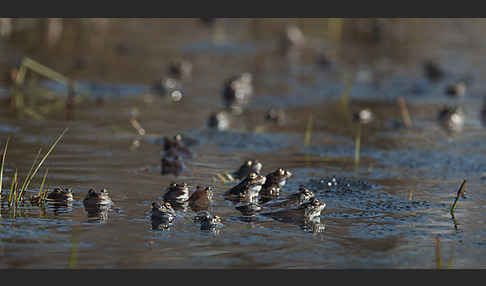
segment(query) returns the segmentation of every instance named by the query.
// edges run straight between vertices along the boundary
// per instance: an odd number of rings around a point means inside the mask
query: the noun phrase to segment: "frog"
[[[297,206],[285,208],[279,208],[275,210],[271,210],[267,211],[261,213],[261,215],[270,217],[276,220],[284,222],[292,222],[300,224],[303,224],[314,221],[320,221],[320,216],[326,205],[326,204],[313,197],[307,202],[301,204]]]
[[[263,166],[258,160],[253,159],[251,160],[246,160],[239,168],[239,169],[232,173],[232,177],[236,179],[241,180],[247,177],[252,172],[259,174]]]
[[[219,228],[223,226],[221,217],[210,214],[208,211],[200,211],[194,218],[194,222],[200,224],[200,229],[203,230],[212,230],[216,228]]]
[[[464,126],[465,116],[463,111],[461,107],[457,106],[453,107],[447,106],[440,110],[438,115],[438,119],[440,126],[444,128],[448,133],[452,133],[461,132]]]
[[[169,202],[173,205],[174,204],[185,204],[189,199],[189,188],[187,184],[185,183],[179,184],[175,183],[171,183],[167,189],[166,193],[164,194],[163,199],[165,202]]]
[[[227,130],[230,126],[231,121],[228,112],[224,111],[217,111],[219,112],[214,112],[210,113],[207,123],[208,128],[214,130],[222,131]]]
[[[172,226],[176,216],[176,213],[172,206],[169,202],[165,202],[161,203],[157,202],[152,202],[151,214],[151,218],[152,230],[161,230],[168,229]]]
[[[283,109],[278,109],[273,107],[269,109],[268,109],[265,114],[265,120],[268,122],[275,123],[273,124],[281,125],[285,123],[286,119],[285,113]]]
[[[186,168],[181,156],[177,155],[166,155],[168,156],[164,156],[161,160],[161,175],[174,174],[172,175],[179,176]]]
[[[233,76],[225,81],[222,93],[223,103],[226,109],[235,114],[240,114],[243,112],[243,108],[249,103],[249,100],[253,93],[252,77],[251,73],[246,72],[239,75]]]
[[[424,62],[423,67],[425,76],[431,81],[436,82],[440,80],[444,77],[445,73],[442,67],[435,61],[431,60],[428,60]]]
[[[184,94],[182,87],[178,81],[174,78],[163,78],[159,80],[158,80],[153,84],[151,88],[154,92],[160,96],[164,97],[168,97],[172,102],[179,102],[182,98]]]
[[[72,201],[73,199],[73,194],[71,189],[69,188],[64,188],[64,189],[57,187],[51,192],[47,195],[47,200],[53,201],[56,202],[65,202]]]
[[[282,54],[288,54],[291,50],[300,49],[304,47],[306,43],[306,38],[301,30],[296,24],[291,24],[286,26],[280,36],[280,50]]]
[[[188,79],[191,77],[193,65],[190,61],[182,59],[174,59],[169,63],[168,72],[169,75],[177,80]]]
[[[109,198],[108,190],[103,188],[100,192],[96,192],[94,189],[90,188],[86,196],[83,201],[83,203],[86,208],[103,206],[107,205],[111,205],[113,203],[110,197]]]
[[[464,97],[466,93],[467,87],[465,83],[461,81],[456,83],[448,85],[445,90],[446,94],[447,95],[451,97],[456,97],[456,98],[460,97]]]
[[[266,177],[265,183],[262,188],[260,194],[264,200],[272,199],[278,197],[280,194],[281,190],[286,183],[286,180],[292,176],[292,172],[282,169],[284,168],[279,168],[273,172],[269,173]]]
[[[247,177],[235,186],[225,193],[226,198],[232,200],[242,201],[253,202],[257,201],[259,193],[266,181],[266,177],[258,174],[252,171]]]
[[[200,186],[198,185],[195,190],[191,195],[189,198],[189,205],[191,209],[195,212],[197,212],[205,210],[207,211],[211,203],[213,196],[213,188],[209,186],[205,187]]]
[[[171,223],[173,222],[176,215],[175,211],[172,207],[172,206],[169,202],[165,202],[161,204],[157,202],[152,202],[151,217],[152,220],[156,220]]]
[[[108,220],[108,212],[111,208],[113,204],[112,200],[110,198],[106,189],[102,189],[100,192],[96,192],[95,190],[91,188],[84,199],[83,202],[89,221],[93,222],[97,222],[104,223]]]
[[[59,187],[55,187],[54,190],[49,193],[48,193],[47,197],[45,197],[48,201],[56,204],[65,205],[70,202],[73,201],[73,197],[72,190],[68,188],[63,189]],[[44,194],[37,194],[30,197],[30,201],[32,205],[38,205],[42,203],[42,198]]]
[[[272,201],[262,205],[263,207],[270,208],[276,208],[295,207],[300,205],[310,200],[310,199],[315,197],[314,192],[311,191],[303,186],[300,186],[298,190],[299,191],[295,193],[290,195],[283,199],[278,201]]]
[[[189,157],[189,158],[193,157],[193,154],[191,150],[185,144],[181,134],[177,134],[172,138],[165,136],[164,138],[163,147],[163,151],[164,149],[166,155],[172,156],[179,155],[185,157]]]

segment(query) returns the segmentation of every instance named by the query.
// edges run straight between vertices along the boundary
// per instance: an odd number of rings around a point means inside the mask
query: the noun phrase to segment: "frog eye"
[[[285,172],[281,167],[280,169],[279,167],[278,172],[280,175],[284,175],[285,173]]]
[[[255,173],[250,173],[249,177],[251,178],[249,179],[256,179],[257,178],[257,174]]]

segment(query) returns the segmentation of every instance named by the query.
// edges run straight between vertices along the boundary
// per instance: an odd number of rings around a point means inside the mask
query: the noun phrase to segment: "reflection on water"
[[[65,204],[48,203],[41,207],[26,205],[10,209],[2,199],[0,223],[1,268],[67,267],[73,246],[74,228],[79,249],[76,266],[84,268],[114,267],[229,268],[243,267],[398,268],[435,268],[435,237],[440,234],[442,251],[451,251],[450,268],[484,268],[484,210],[486,195],[481,191],[486,166],[484,133],[480,118],[484,87],[481,81],[467,81],[467,93],[460,98],[446,96],[448,86],[467,77],[483,78],[484,20],[316,19],[216,19],[208,25],[196,19],[1,19],[0,24],[0,72],[11,72],[27,56],[75,80],[80,94],[86,95],[86,100],[74,103],[70,121],[58,110],[44,113],[44,120],[16,116],[8,104],[2,105],[0,136],[2,147],[8,136],[14,136],[17,145],[8,151],[4,172],[3,197],[16,169],[28,170],[39,145],[45,149],[61,128],[70,127],[69,131],[45,163],[49,168],[48,184],[72,187],[74,200]],[[307,186],[327,207],[315,221],[280,221],[262,215],[257,204],[234,204],[224,199],[224,194],[237,182],[222,182],[217,175],[234,172],[248,157],[263,163],[263,175],[278,168],[290,169],[294,175],[282,189],[282,197],[295,193],[300,186]],[[211,213],[222,218],[225,227],[204,230],[192,220],[197,210],[182,204],[172,225],[151,221],[145,210],[155,200],[160,201],[164,188],[174,182],[214,187]],[[227,131],[207,130],[209,115],[222,109],[221,93],[225,79],[244,72],[252,72],[253,98],[241,115],[232,115]],[[163,139],[179,133],[192,141],[193,158],[184,158],[185,170],[178,176],[159,174]],[[153,83],[178,74],[169,68],[175,59],[185,59],[192,64],[191,77],[181,77],[176,87],[184,91],[178,102],[153,94]],[[442,130],[436,116],[445,105],[461,106],[464,113],[462,131],[453,136]],[[82,205],[83,195],[75,190],[106,187],[115,191],[110,194],[118,209],[105,206],[86,208]],[[350,120],[352,113],[368,108],[374,113],[374,120],[360,129],[360,166],[355,170],[355,150],[357,125]],[[29,72],[29,84],[58,94],[67,94],[67,87]],[[468,197],[460,199],[453,219],[448,212],[457,186],[464,178],[468,178]],[[442,70],[440,80],[427,80],[423,64],[427,60],[438,62]],[[305,37],[305,41],[295,40],[282,52],[280,45],[290,23],[303,32],[290,31],[294,38]],[[11,85],[7,77],[0,80],[0,99],[7,100]],[[412,124],[402,118],[404,105]],[[34,178],[31,186],[38,187],[42,178]]]

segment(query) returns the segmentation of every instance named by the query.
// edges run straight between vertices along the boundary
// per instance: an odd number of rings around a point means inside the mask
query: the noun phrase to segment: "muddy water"
[[[276,53],[278,33],[284,21],[219,20],[211,28],[195,21],[127,20],[83,27],[77,38],[92,40],[75,42],[67,31],[56,44],[56,52],[46,46],[34,49],[21,39],[29,34],[27,29],[2,43],[4,63],[24,53],[78,80],[85,91],[94,95],[76,106],[71,120],[66,120],[64,112],[46,115],[45,120],[20,119],[4,103],[1,108],[0,137],[3,143],[11,136],[6,163],[5,181],[8,186],[16,167],[24,178],[40,146],[45,151],[64,127],[70,130],[45,163],[49,170],[47,185],[72,187],[75,201],[67,207],[34,207],[27,204],[13,211],[2,205],[0,224],[0,267],[5,268],[67,268],[70,264],[78,268],[484,268],[486,264],[484,234],[486,195],[483,190],[486,157],[485,133],[478,116],[483,94],[481,64],[483,43],[475,36],[485,23],[469,21],[450,23],[431,22],[389,23],[385,26],[385,41],[371,42],[365,33],[364,40],[353,42],[345,36],[338,42],[322,20],[297,21],[312,40],[308,50],[285,57]],[[294,175],[283,189],[284,195],[295,192],[300,185],[305,185],[327,204],[318,227],[311,229],[261,216],[248,219],[221,195],[236,183],[217,180],[215,174],[233,172],[246,158],[255,158],[263,163],[263,174],[280,167],[291,170]],[[211,185],[216,187],[211,212],[223,218],[224,227],[216,232],[203,232],[191,221],[195,214],[189,209],[177,217],[174,225],[166,230],[153,230],[150,221],[150,203],[161,198],[170,182],[187,182],[193,189],[197,185]],[[230,75],[245,71],[253,72],[255,81],[255,93],[247,112],[233,119],[230,131],[210,132],[205,125],[208,114],[222,107],[220,96],[223,81]],[[193,78],[183,81],[185,97],[176,103],[150,93],[149,84],[163,74],[169,59],[178,56],[190,58],[194,65]],[[161,137],[179,133],[198,142],[192,148],[196,156],[185,161],[187,168],[179,177],[160,175]],[[466,114],[465,128],[461,134],[449,135],[436,123],[437,113],[444,104],[462,104]],[[115,208],[92,218],[83,207],[82,200],[91,187],[109,189]],[[347,110],[355,111],[367,107],[376,112],[376,120],[362,128],[360,165],[356,168],[354,160],[356,125],[349,121]],[[443,81],[433,84],[423,78],[420,64],[424,58],[438,58],[449,73]],[[476,79],[463,100],[444,97],[444,86],[467,73]],[[286,111],[286,122],[282,125],[265,122],[264,112],[272,106]],[[396,98],[405,97],[413,123],[412,129],[403,128]],[[462,179],[468,179],[466,198],[459,201],[453,221],[448,211]],[[343,109],[341,94],[345,89],[346,78],[360,70],[362,77],[351,84],[348,109]],[[336,64],[326,69],[314,63],[319,51],[326,51]],[[129,122],[134,110],[147,135],[140,137]],[[102,44],[86,35],[92,29],[106,38]],[[304,139],[310,115],[312,119],[310,143],[306,146]],[[76,30],[74,21],[65,25],[65,31]],[[64,88],[44,81],[44,86],[57,90]],[[39,174],[30,193],[40,186],[41,178]],[[2,86],[2,98],[6,99],[7,87]],[[372,71],[372,80],[366,80],[367,71]],[[438,236],[441,252],[436,252]]]

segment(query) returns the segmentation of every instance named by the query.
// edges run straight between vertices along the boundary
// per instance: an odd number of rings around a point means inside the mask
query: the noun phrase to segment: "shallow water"
[[[244,20],[222,20],[211,28],[186,20],[182,23],[157,21],[139,22],[130,20],[109,26],[104,47],[94,46],[94,50],[112,57],[113,63],[95,56],[78,72],[70,72],[66,62],[90,54],[84,45],[72,51],[69,60],[62,61],[67,52],[60,48],[56,59],[49,49],[30,50],[16,42],[7,42],[4,58],[21,50],[44,63],[80,81],[82,90],[92,96],[75,107],[72,119],[66,121],[64,112],[48,114],[44,120],[19,119],[6,103],[1,106],[0,135],[2,146],[11,135],[4,176],[7,187],[16,167],[23,179],[39,147],[46,150],[65,126],[70,129],[39,172],[49,167],[47,185],[72,187],[75,201],[67,207],[35,207],[26,205],[13,211],[2,205],[0,221],[0,268],[67,268],[71,261],[76,268],[435,268],[440,263],[440,268],[486,268],[485,220],[486,194],[483,189],[486,167],[484,131],[478,118],[484,90],[479,79],[483,72],[478,65],[469,65],[481,57],[484,43],[476,39],[468,44],[457,44],[458,30],[451,29],[403,48],[394,55],[379,44],[375,46],[364,45],[360,62],[347,63],[346,51],[360,60],[352,45],[342,42],[333,67],[324,70],[313,62],[314,51],[307,51],[299,58],[286,58],[276,53],[276,32],[282,25],[276,22],[260,23]],[[283,188],[283,196],[294,192],[304,184],[327,204],[315,231],[262,216],[246,218],[222,194],[237,182],[221,182],[215,175],[234,172],[247,158],[259,159],[266,174],[280,167],[291,170],[294,175]],[[202,232],[192,219],[196,214],[189,209],[181,213],[168,230],[151,230],[150,207],[152,201],[160,199],[170,182],[186,182],[193,190],[198,184],[215,186],[211,212],[222,217],[224,226],[216,232]],[[255,94],[247,111],[233,121],[230,130],[216,133],[205,128],[209,113],[222,107],[220,96],[223,81],[229,76],[245,71],[253,72],[255,81]],[[377,120],[362,128],[360,165],[355,168],[354,155],[356,125],[348,122],[339,98],[345,89],[345,75],[364,68],[378,72],[380,68],[368,62],[371,54],[374,62],[387,61],[393,72],[382,72],[379,82],[353,82],[349,97],[351,111],[369,106],[376,114]],[[193,60],[194,70],[192,79],[183,81],[184,98],[176,103],[150,93],[150,83],[162,75],[170,57],[185,56]],[[160,175],[161,138],[179,133],[197,141],[191,148],[196,156],[184,160],[188,168],[178,177]],[[437,112],[443,104],[463,104],[467,122],[462,133],[450,136],[436,123]],[[98,217],[90,217],[81,202],[90,188],[108,188],[115,207]],[[451,73],[439,84],[431,84],[421,76],[420,62],[435,55]],[[449,99],[442,93],[447,84],[466,73],[472,73],[476,79],[464,100]],[[302,23],[317,50],[333,51],[338,45],[319,33],[320,23]],[[396,100],[399,95],[405,97],[413,122],[412,129],[400,128],[401,120]],[[273,106],[286,110],[286,122],[282,125],[265,122],[264,111]],[[461,198],[452,219],[448,210],[463,179],[468,179],[466,199]],[[138,120],[148,134],[140,137],[129,121],[135,108]],[[346,179],[347,189],[331,188],[327,184],[333,176]],[[304,139],[310,113],[313,122],[310,143],[307,147]],[[472,36],[485,23],[466,23]],[[63,93],[64,87],[48,82],[40,82],[44,86]],[[38,175],[29,194],[40,186],[42,175]],[[440,258],[436,254],[436,236],[440,238]],[[428,23],[426,31],[438,29],[437,24]],[[116,50],[121,54],[113,57],[111,48],[121,44]],[[67,35],[58,45],[69,46]],[[9,93],[7,87],[3,86],[2,99]],[[153,45],[141,45],[142,41],[153,40]],[[95,102],[98,97],[104,98],[102,104]],[[421,92],[412,92],[419,85]]]

